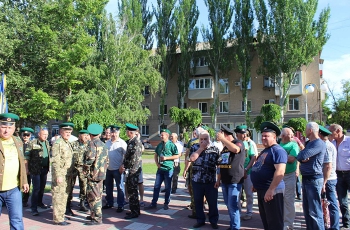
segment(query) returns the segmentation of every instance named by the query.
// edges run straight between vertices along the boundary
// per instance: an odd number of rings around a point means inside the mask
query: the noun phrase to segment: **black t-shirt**
[[[218,166],[220,169],[221,179],[222,183],[229,184],[234,184],[241,183],[243,182],[244,172],[244,163],[246,155],[245,152],[245,148],[243,142],[239,140],[236,139],[231,142],[240,147],[240,152],[235,154],[235,153],[230,152],[226,146],[222,150],[220,155],[221,161]]]

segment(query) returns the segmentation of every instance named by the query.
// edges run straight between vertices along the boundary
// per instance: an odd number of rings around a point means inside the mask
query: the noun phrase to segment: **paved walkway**
[[[179,188],[176,194],[171,194],[171,201],[168,210],[163,210],[161,205],[164,201],[162,193],[158,203],[158,209],[147,211],[141,210],[141,215],[137,218],[130,220],[124,220],[125,212],[117,214],[115,208],[103,210],[103,225],[93,227],[84,225],[85,221],[86,213],[76,211],[78,208],[78,185],[75,186],[72,210],[78,215],[76,217],[72,217],[70,221],[71,224],[65,227],[53,225],[52,218],[52,209],[43,210],[39,208],[40,215],[35,217],[31,215],[30,208],[24,209],[24,224],[26,230],[59,229],[73,229],[77,230],[84,229],[102,229],[106,230],[123,229],[133,230],[178,229],[193,229],[192,227],[197,221],[186,217],[192,212],[185,207],[189,204],[189,196],[185,189],[184,180],[179,178]],[[262,223],[258,211],[257,203],[255,198],[254,207],[254,211],[253,218],[248,221],[242,221],[241,225],[241,229],[253,230],[254,229],[263,229]],[[229,218],[226,207],[223,201],[222,194],[220,188],[218,201],[219,205],[219,229],[227,229],[229,226]],[[152,194],[155,177],[154,175],[144,175],[145,195],[144,200],[147,205],[152,200]],[[305,229],[301,204],[300,200],[295,203],[297,214],[295,225],[295,229]],[[0,218],[0,230],[9,229],[9,222],[6,208],[3,208],[3,212]],[[44,198],[44,203],[51,204],[51,193],[45,193]],[[212,229],[209,223],[208,223],[200,229]],[[116,195],[116,189],[114,194]]]

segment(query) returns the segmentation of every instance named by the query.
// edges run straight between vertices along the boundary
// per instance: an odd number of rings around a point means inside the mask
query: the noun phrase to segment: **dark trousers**
[[[138,195],[138,182],[141,169],[140,171],[140,169],[135,173],[129,173],[129,174],[126,181],[126,187],[129,197],[129,205],[131,213],[134,213],[138,215],[140,214],[140,207]]]
[[[296,178],[296,193],[297,197],[301,197],[301,182],[299,176]]]
[[[340,208],[342,215],[342,219],[343,227],[348,228],[350,227],[350,214],[348,204],[348,190],[350,190],[350,172],[336,171],[337,175],[337,180],[336,189]]]
[[[171,191],[175,191],[174,192],[177,190],[178,182],[178,176],[181,170],[180,166],[180,162],[179,164],[178,162],[177,167],[174,163],[174,168],[172,182],[172,186]]]
[[[271,201],[267,202],[264,201],[264,197],[266,192],[266,190],[259,190],[257,191],[258,199],[258,204],[260,216],[262,220],[264,228],[264,230],[283,230],[284,226],[284,206],[283,193],[277,193],[273,198]]]
[[[35,175],[31,175],[31,176],[33,187],[31,199],[31,207],[32,211],[37,211],[37,206],[43,204],[43,197],[44,191],[46,184],[47,180],[47,176],[49,169],[48,167],[45,167],[41,169],[41,174]]]
[[[23,193],[23,198],[22,202],[23,204],[27,203],[29,199],[30,194],[29,192],[27,193]],[[27,179],[29,187],[29,191],[30,190],[31,182],[31,175],[27,175]]]

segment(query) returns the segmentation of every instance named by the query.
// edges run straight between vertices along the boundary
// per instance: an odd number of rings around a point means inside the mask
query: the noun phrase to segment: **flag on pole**
[[[8,111],[8,106],[5,92],[6,88],[6,76],[2,71],[1,73],[1,79],[2,77],[0,84],[0,113],[7,113]]]

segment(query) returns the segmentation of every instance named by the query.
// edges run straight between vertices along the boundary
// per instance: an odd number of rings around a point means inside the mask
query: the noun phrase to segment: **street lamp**
[[[313,83],[308,83],[304,86],[305,92],[305,118],[308,123],[308,113],[307,98],[307,94],[309,93],[313,93],[315,91],[315,87],[319,93],[319,101],[320,99],[319,105],[320,117],[320,121],[322,121],[322,113],[321,96],[321,92],[319,92],[317,85]],[[326,82],[324,81],[323,81],[320,86],[320,90],[323,92],[328,92],[328,86]]]

